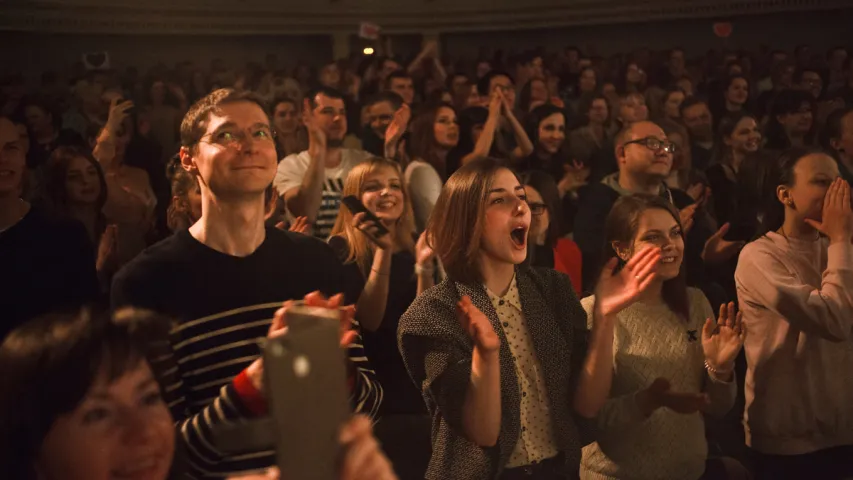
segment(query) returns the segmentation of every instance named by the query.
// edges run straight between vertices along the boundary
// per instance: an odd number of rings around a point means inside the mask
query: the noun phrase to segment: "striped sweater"
[[[254,416],[252,406],[234,379],[260,355],[258,340],[266,335],[273,315],[285,300],[299,298],[317,289],[330,296],[343,290],[343,269],[329,246],[308,236],[268,228],[266,239],[253,254],[246,257],[233,257],[208,248],[184,231],[151,247],[124,268],[115,278],[112,293],[112,308],[127,306],[147,308],[177,320],[168,345],[164,345],[152,362],[179,430],[178,438],[186,456],[187,478],[224,478],[231,475],[257,471],[275,464],[274,451],[261,451],[240,455],[226,455],[212,442],[212,431],[216,426]],[[382,391],[366,358],[360,336],[347,353],[356,370],[351,398],[355,411],[375,416],[382,397]]]

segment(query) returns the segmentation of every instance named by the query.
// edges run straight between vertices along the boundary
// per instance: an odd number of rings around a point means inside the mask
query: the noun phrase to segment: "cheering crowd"
[[[341,458],[309,458],[314,464],[338,462],[340,479],[853,479],[853,162],[853,64],[850,49],[707,53],[693,58],[680,48],[592,58],[573,47],[451,62],[430,41],[409,63],[388,55],[356,56],[320,67],[283,68],[275,55],[236,71],[217,59],[206,69],[187,60],[172,68],[87,70],[78,64],[31,79],[12,74],[0,79],[0,279],[0,473],[9,479],[57,479],[279,478],[274,450],[251,449],[235,454],[218,443],[220,429],[270,413],[260,339],[288,335],[285,318],[294,301],[339,311],[352,419],[340,426]]]

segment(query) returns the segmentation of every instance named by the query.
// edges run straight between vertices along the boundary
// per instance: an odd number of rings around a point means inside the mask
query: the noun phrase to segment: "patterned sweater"
[[[665,305],[634,304],[619,314],[614,334],[614,374],[610,397],[598,415],[597,442],[584,448],[580,473],[583,480],[616,479],[652,480],[697,479],[704,473],[707,451],[702,414],[683,415],[662,407],[646,418],[639,409],[635,399],[637,392],[648,387],[658,376],[669,380],[674,391],[709,393],[711,404],[707,413],[721,417],[733,406],[736,390],[735,382],[723,383],[711,380],[704,369],[704,356],[701,343],[701,330],[706,318],[716,318],[707,299],[699,290],[688,288],[690,318],[686,323]],[[581,300],[591,323],[594,297]]]

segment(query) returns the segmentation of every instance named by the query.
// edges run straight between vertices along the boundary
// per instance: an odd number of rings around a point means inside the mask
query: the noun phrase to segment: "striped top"
[[[254,253],[246,257],[234,257],[208,248],[184,231],[150,248],[119,272],[114,281],[112,307],[131,306],[146,308],[168,315],[177,320],[168,344],[160,345],[152,363],[180,432],[179,440],[186,456],[187,478],[221,478],[260,470],[275,464],[274,451],[256,451],[240,455],[228,455],[219,450],[212,440],[212,430],[219,425],[253,416],[235,389],[233,380],[260,355],[259,339],[266,336],[273,315],[285,300],[299,298],[317,289],[329,295],[342,291],[343,268],[326,244],[308,236],[268,229],[266,239]],[[359,337],[347,352],[356,372],[351,401],[355,411],[375,416],[382,398],[382,391],[367,360]]]
[[[341,149],[341,162],[337,167],[325,169],[325,176],[320,207],[314,225],[314,235],[324,240],[329,237],[340,208],[341,195],[344,181],[349,172],[354,166],[371,157],[370,153],[361,150],[347,149]],[[302,152],[285,157],[279,164],[275,179],[273,183],[281,195],[300,186],[311,162],[311,158],[306,150]]]

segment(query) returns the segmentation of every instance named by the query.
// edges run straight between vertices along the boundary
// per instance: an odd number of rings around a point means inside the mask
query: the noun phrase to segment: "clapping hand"
[[[457,316],[463,329],[471,340],[475,349],[481,357],[487,357],[498,353],[500,346],[500,339],[491,324],[488,318],[476,307],[468,296],[463,296],[461,300],[457,303]]]
[[[685,235],[690,231],[693,225],[694,221],[694,217],[697,210],[699,206],[699,203],[694,203],[680,210],[679,213],[681,224]]]
[[[427,232],[423,232],[419,237],[415,247],[416,260],[416,264],[426,269],[431,269],[433,260],[435,256],[435,253],[427,241]]]
[[[636,253],[618,273],[613,273],[619,259],[614,257],[605,265],[595,290],[596,308],[602,314],[606,316],[613,315],[634,303],[656,278],[656,272],[661,257],[660,248],[648,246]]]
[[[659,408],[666,407],[680,414],[692,414],[701,411],[710,404],[709,397],[703,393],[679,392],[672,390],[670,382],[664,378],[657,378],[648,388],[640,392],[638,399],[638,403],[645,414],[649,415]]]
[[[402,137],[406,131],[411,115],[410,107],[404,103],[395,113],[391,122],[388,126],[385,133],[385,145],[386,157],[391,158],[395,157],[398,150],[399,144]]]
[[[850,186],[846,181],[839,177],[832,184],[827,191],[824,199],[821,222],[809,218],[804,221],[821,233],[829,238],[831,243],[837,243],[850,242],[853,237],[853,213],[851,209],[851,191]]]
[[[732,372],[735,359],[742,347],[745,338],[746,330],[743,324],[741,312],[735,313],[735,303],[731,301],[728,305],[724,304],[720,306],[719,315],[716,322],[711,318],[706,319],[702,332],[702,345],[706,360],[709,365],[720,373]]]
[[[713,235],[707,240],[701,256],[705,263],[714,264],[725,262],[729,260],[741,250],[746,243],[742,241],[729,241],[724,239],[724,237],[730,229],[730,224],[726,223]]]
[[[326,153],[327,143],[327,138],[325,133],[320,126],[310,102],[307,98],[303,105],[303,123],[309,135],[309,154],[313,156]]]

